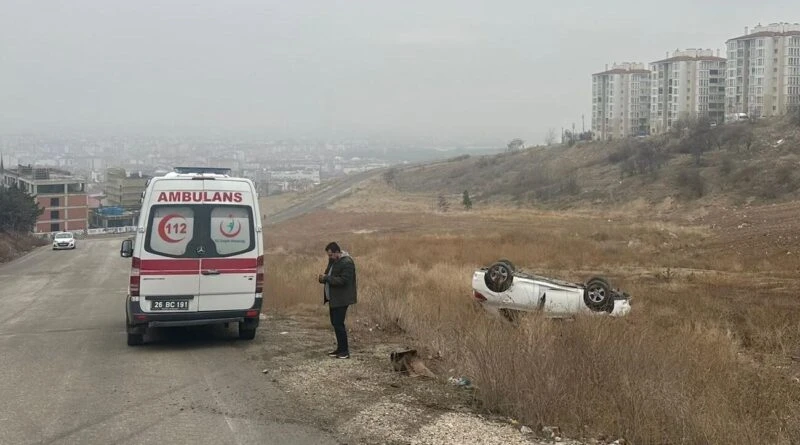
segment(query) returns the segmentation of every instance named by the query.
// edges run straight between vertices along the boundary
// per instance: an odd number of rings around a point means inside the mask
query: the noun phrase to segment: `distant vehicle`
[[[73,232],[59,232],[54,235],[52,249],[53,250],[75,249],[76,245],[76,241]]]
[[[481,268],[475,271],[472,278],[473,298],[485,309],[491,313],[513,319],[521,312],[542,312],[546,317],[557,318],[571,317],[579,314],[621,316],[628,315],[631,309],[631,297],[626,293],[612,288],[606,279],[594,276],[585,283],[573,283],[539,276],[519,271],[509,260],[499,260],[488,267]]]
[[[733,118],[737,121],[745,120],[749,120],[749,115],[746,113],[736,113],[735,117]]]
[[[125,258],[132,258],[126,307],[127,342],[130,346],[143,344],[147,328],[237,323],[239,339],[249,340],[255,337],[261,311],[264,280],[264,248],[258,199],[254,185],[249,179],[228,176],[226,172],[207,168],[181,167],[178,171],[150,179],[143,195],[138,230],[134,238],[122,241],[120,255]]]

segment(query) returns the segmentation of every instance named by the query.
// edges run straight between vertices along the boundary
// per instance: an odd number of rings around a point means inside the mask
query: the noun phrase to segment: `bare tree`
[[[518,138],[515,138],[507,144],[507,147],[508,151],[518,151],[523,149],[524,147],[524,141]]]
[[[545,137],[545,144],[549,146],[553,145],[557,140],[557,137],[556,130],[552,127],[548,129],[548,130]]]
[[[728,149],[734,146],[737,153],[742,149],[746,151],[750,150],[755,141],[755,135],[752,128],[752,125],[747,122],[740,122],[726,125],[720,137],[724,145],[727,145]]]
[[[437,206],[438,210],[442,212],[447,212],[451,206],[445,196],[440,194],[438,197]]]

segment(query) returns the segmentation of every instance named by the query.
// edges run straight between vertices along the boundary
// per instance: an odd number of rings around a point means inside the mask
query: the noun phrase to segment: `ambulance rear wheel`
[[[256,332],[256,328],[244,328],[240,327],[238,335],[239,335],[239,339],[244,340],[253,340],[255,337]]]
[[[128,333],[127,336],[127,345],[130,346],[139,346],[143,344],[144,343],[143,336],[142,334],[134,334]]]

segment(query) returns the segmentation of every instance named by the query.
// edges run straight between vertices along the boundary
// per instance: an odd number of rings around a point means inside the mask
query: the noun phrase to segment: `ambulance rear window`
[[[153,208],[150,217],[149,229],[146,242],[148,251],[169,256],[178,257],[187,256],[187,248],[193,239],[195,231],[195,213],[192,206],[182,206],[158,206]]]
[[[210,233],[212,241],[218,254],[222,256],[227,256],[247,251],[251,249],[253,244],[252,221],[251,213],[249,207],[239,206],[215,206],[211,209],[210,218]]]
[[[185,204],[177,205],[157,205],[152,207],[149,217],[147,233],[145,239],[145,250],[151,253],[174,258],[202,258],[225,257],[241,254],[255,249],[254,224],[252,210],[249,206],[233,205]]]

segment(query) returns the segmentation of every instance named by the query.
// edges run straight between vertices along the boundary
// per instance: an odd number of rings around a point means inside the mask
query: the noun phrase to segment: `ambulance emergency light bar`
[[[208,174],[229,175],[231,168],[203,167],[174,167],[173,171],[179,174]]]

